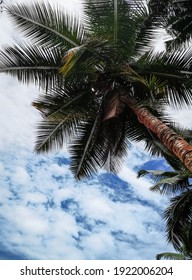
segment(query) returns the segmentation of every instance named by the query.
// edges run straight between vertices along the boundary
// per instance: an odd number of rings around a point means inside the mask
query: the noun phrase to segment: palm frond
[[[191,40],[192,24],[192,12],[191,1],[189,0],[182,0],[178,1],[175,1],[170,4],[172,4],[172,8],[171,13],[168,13],[166,17],[165,13],[164,16],[165,26],[167,30],[172,36],[171,44],[168,45],[168,48],[178,48]]]
[[[137,32],[139,26],[143,20],[144,15],[146,15],[146,7],[142,1],[109,0],[108,0],[85,0],[85,13],[89,22],[89,27],[91,31],[98,35],[103,36],[109,39],[112,44],[117,43],[120,48],[123,46],[126,53],[126,55],[132,55],[134,50],[135,39]],[[121,48],[121,53],[123,57],[123,52]]]
[[[4,50],[0,51],[0,72],[6,73],[17,78],[20,81],[27,84],[31,82],[36,84],[44,89],[51,87],[56,84],[63,79],[59,72],[58,72],[61,61],[62,56],[63,56],[62,52],[60,48],[48,48],[35,46],[25,45],[20,44],[12,47],[5,47]]]
[[[180,250],[182,245],[182,243],[188,253],[192,251],[192,225],[192,190],[188,190],[188,191],[183,192],[179,195],[171,199],[171,203],[170,205],[166,210],[164,215],[166,222],[167,241],[171,242],[176,250]]]
[[[78,120],[77,120],[72,116],[68,116],[59,121],[50,121],[45,119],[45,120],[40,123],[39,123],[37,131],[38,134],[35,147],[35,152],[38,153],[46,153],[53,150],[54,149],[62,149],[64,145],[68,144],[74,136],[75,133],[78,125]]]
[[[155,181],[158,181],[162,179],[163,178],[172,178],[174,176],[178,175],[178,173],[173,171],[171,173],[171,171],[155,170],[140,170],[138,173],[138,178],[139,178],[146,175],[150,175],[150,178]]]
[[[76,178],[79,179],[85,176],[88,177],[93,173],[97,171],[98,168],[102,166],[102,162],[101,162],[100,158],[102,151],[100,146],[96,144],[96,140],[98,131],[98,129],[100,122],[100,116],[99,112],[94,121],[85,122],[81,122],[78,127],[78,133],[71,143],[70,142],[70,147],[69,147],[71,155],[71,169]]]
[[[95,143],[97,136],[98,131],[98,127],[100,123],[100,117],[101,119],[100,113],[98,113],[94,122],[91,123],[91,127],[90,132],[87,139],[86,138],[86,143],[83,149],[82,150],[82,154],[79,162],[78,163],[77,169],[75,173],[76,177],[79,178],[84,174],[82,173],[89,174],[90,172],[90,170],[93,166],[92,162],[94,157],[94,164],[98,165],[98,163],[97,156],[95,155],[91,157],[89,153],[90,153]],[[74,169],[73,159],[72,161],[73,169]],[[74,145],[73,146],[74,148]],[[74,160],[74,157],[73,158]],[[95,167],[94,168],[95,170]]]
[[[83,42],[84,38],[84,30],[78,18],[73,15],[69,15],[60,8],[58,7],[54,9],[49,3],[33,3],[29,5],[25,4],[13,5],[9,5],[6,10],[13,20],[17,27],[21,30],[23,34],[34,42],[43,45],[49,45],[53,46],[60,45],[63,47],[68,46],[69,48],[78,46]]]
[[[168,49],[173,49],[177,50],[190,42],[191,38],[192,25],[191,23],[192,15],[191,0],[181,0],[177,1],[167,0],[162,1],[156,0],[150,0],[148,6],[149,6],[150,14],[153,19],[156,26],[163,26],[169,35],[170,39],[166,43]]]
[[[189,172],[185,170],[181,171],[171,171],[151,170],[140,170],[138,173],[138,177],[145,176],[149,176],[156,184],[151,187],[150,190],[153,191],[158,192],[161,194],[173,194],[177,193],[181,191],[188,190],[190,185],[189,178],[191,178],[192,176]]]
[[[115,50],[111,50],[111,46],[108,41],[109,40],[102,38],[104,37],[93,36],[83,45],[79,47],[73,48],[68,51],[64,57],[63,61],[63,65],[60,69],[60,73],[66,77],[73,74],[79,76],[92,75],[97,76],[98,72],[103,72],[107,65],[111,67],[111,72],[114,67],[114,62],[117,58],[117,54]]]
[[[158,183],[150,188],[151,191],[158,192],[158,193],[167,195],[170,194],[176,194],[180,191],[187,190],[189,185],[188,179],[184,177],[184,179],[181,175],[177,175],[170,178],[163,179],[159,181],[158,182]]]
[[[116,173],[118,172],[124,157],[127,155],[127,152],[130,145],[130,142],[128,137],[126,133],[126,115],[124,111],[117,116],[103,121],[103,135],[104,141],[101,137],[101,144],[103,140],[104,145],[106,152],[105,152],[103,161],[105,162],[104,167],[104,168],[110,172]]]
[[[137,61],[137,65],[135,70],[142,76],[146,79],[152,75],[164,86],[164,90],[162,86],[161,91],[156,93],[156,98],[164,98],[168,104],[174,105],[178,107],[184,105],[188,106],[192,104],[192,74],[191,67],[192,61],[191,59],[192,49],[190,48],[183,50],[179,51],[163,52],[162,53],[153,55],[150,53],[144,56]]]
[[[64,57],[63,60],[64,65],[60,68],[60,73],[67,77],[67,76],[70,72],[75,69],[73,68],[77,65],[78,61],[80,58],[84,49],[84,46],[78,46],[80,47],[76,47],[69,50]]]
[[[177,193],[180,191],[187,190],[189,186],[189,180],[188,182],[189,174],[190,173],[184,171],[179,173],[179,172],[170,171],[152,170],[140,170],[138,173],[138,177],[149,175],[150,177],[156,184],[151,187],[150,190],[155,192],[159,192],[161,194],[172,194]]]
[[[156,260],[163,260],[161,259],[168,260],[184,260],[187,258],[182,254],[169,252],[165,252],[163,253],[157,254],[156,256]]]
[[[71,137],[75,137],[80,125],[80,123],[92,118],[94,118],[96,109],[93,105],[91,90],[88,84],[79,84],[76,80],[69,84],[62,84],[57,86],[53,89],[50,89],[47,94],[43,94],[37,99],[33,102],[33,106],[40,111],[44,120],[40,124],[37,131],[38,136],[36,145],[35,150],[38,152],[47,152],[55,147],[62,147],[64,143],[66,144],[72,140]]]
[[[84,83],[79,84],[77,80],[75,80],[69,84],[64,84],[58,85],[48,91],[46,95],[43,94],[33,102],[33,106],[40,111],[43,117],[51,121],[56,121],[61,120],[69,115],[80,116],[86,118],[91,118],[91,112],[94,112],[94,108],[92,103],[93,97],[91,93],[91,90],[88,84]]]
[[[146,6],[146,10],[145,14],[146,14],[143,18],[142,24],[141,24],[139,29],[138,30],[136,42],[136,49],[138,53],[143,54],[144,54],[149,51],[154,51],[155,47],[155,45],[159,43],[157,37],[157,33],[162,34],[162,32],[165,33],[165,20],[163,16],[167,15],[168,10],[170,10],[170,5],[168,5],[171,0],[150,0],[148,1],[143,1],[144,5]]]
[[[95,116],[95,120],[83,122],[78,128],[78,134],[76,138],[72,142],[70,146],[70,150],[72,155],[72,170],[75,175],[79,178],[86,176],[90,177],[91,173],[96,172],[100,168],[105,168],[105,169],[115,173],[118,171],[123,158],[126,154],[129,142],[125,132],[125,127],[126,123],[124,117],[120,115],[116,117],[103,121],[102,104],[101,102],[101,112],[98,111],[97,115]]]

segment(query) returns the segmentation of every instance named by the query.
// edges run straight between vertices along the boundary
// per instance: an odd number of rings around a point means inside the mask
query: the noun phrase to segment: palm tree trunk
[[[144,124],[144,126],[151,130],[162,142],[172,153],[176,155],[190,172],[192,172],[192,146],[185,140],[172,129],[170,128],[160,120],[151,113],[147,108],[143,107],[139,107],[132,104],[132,102],[128,102],[129,107],[131,107],[134,112],[137,116],[138,119],[140,123]]]

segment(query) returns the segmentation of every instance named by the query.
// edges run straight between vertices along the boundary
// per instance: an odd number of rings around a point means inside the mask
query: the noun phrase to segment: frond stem
[[[117,33],[118,29],[117,31],[118,23],[118,0],[114,0],[114,43],[118,42],[117,41]]]
[[[58,70],[59,68],[59,67],[43,66],[34,66],[32,67],[26,66],[22,67],[9,67],[1,69],[0,68],[0,73],[3,72],[13,71],[24,70]]]

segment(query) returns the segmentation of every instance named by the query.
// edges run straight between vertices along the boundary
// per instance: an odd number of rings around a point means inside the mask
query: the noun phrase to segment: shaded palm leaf
[[[72,159],[71,166],[73,173],[79,178],[86,176],[90,176],[94,172],[103,167],[108,170],[112,172],[117,172],[120,166],[120,162],[122,161],[122,157],[126,155],[127,147],[128,144],[126,136],[124,132],[125,131],[121,122],[114,119],[109,120],[102,123],[100,114],[98,114],[95,120],[96,121],[92,121],[81,123],[78,128],[78,134],[70,146],[70,150],[72,155]]]
[[[150,14],[157,26],[163,26],[171,37],[166,42],[168,49],[176,49],[181,47],[185,44],[189,43],[191,39],[192,25],[192,11],[191,0],[182,0],[176,1],[168,0],[160,1],[154,0],[150,0],[149,3]]]
[[[173,1],[172,4],[172,10],[170,14],[169,12],[167,18],[164,14],[165,27],[167,27],[167,31],[172,35],[173,39],[168,42],[167,46],[172,48],[176,48],[187,42],[191,40],[192,28],[192,4],[191,0],[181,0],[177,1]]]
[[[142,1],[136,1],[114,0],[100,0],[102,1],[94,0],[85,0],[85,9],[84,9],[89,25],[90,31],[109,39],[112,43],[112,44],[116,43],[120,49],[123,47],[125,52],[130,56],[135,52],[135,41],[137,34],[138,27],[142,24],[143,20],[146,15],[146,7]],[[122,55],[122,49],[121,52]]]
[[[71,139],[70,135],[74,135],[77,131],[78,126],[81,121],[85,121],[95,115],[95,110],[91,101],[89,97],[91,92],[90,87],[86,84],[81,84],[80,86],[76,80],[76,83],[70,84],[64,88],[60,87],[52,89],[45,95],[41,95],[38,99],[33,102],[33,106],[40,111],[44,119],[44,120],[39,126],[38,131],[38,136],[36,145],[35,150],[38,152],[46,152],[54,147],[62,147],[64,143],[68,143]],[[57,143],[57,136],[58,138],[58,146]],[[61,136],[58,135],[61,133]]]
[[[64,116],[64,118],[69,114],[79,115],[83,116],[84,114],[85,118],[91,117],[91,113],[94,109],[93,102],[94,96],[91,95],[91,89],[88,83],[83,83],[79,84],[77,80],[72,83],[67,83],[64,88],[62,83],[61,86],[57,86],[49,91],[46,95],[43,94],[33,102],[33,106],[41,112],[43,116],[49,120],[61,120]]]
[[[75,47],[81,44],[84,38],[84,32],[83,28],[78,19],[73,15],[69,15],[60,8],[58,7],[53,9],[51,5],[47,3],[32,3],[29,5],[22,4],[16,5],[9,5],[6,10],[13,20],[16,25],[25,35],[36,43],[43,45],[44,44],[53,46],[60,45],[63,47]]]
[[[191,76],[192,72],[190,72],[192,59],[191,61],[192,48],[184,50],[175,52],[163,52],[157,55],[153,55],[149,53],[141,57],[137,62],[135,70],[148,81],[153,74],[153,78],[157,79],[161,86],[161,91],[156,90],[155,97],[157,99],[164,98],[167,103],[177,106],[186,105],[191,105],[192,101],[192,88],[191,90],[192,82]]]
[[[151,187],[150,190],[161,193],[162,194],[172,194],[177,193],[180,191],[188,190],[189,186],[190,186],[189,177],[192,176],[189,172],[184,170],[179,172],[170,171],[152,170],[140,170],[138,173],[138,177],[149,175],[149,176],[152,180],[156,182],[156,184]]]
[[[154,170],[140,170],[138,173],[138,178],[143,177],[141,176],[149,175],[152,180],[156,181],[156,182],[165,178],[171,178],[177,176],[178,174],[177,172],[171,171]]]
[[[20,82],[27,83],[32,82],[43,88],[44,90],[62,81],[62,76],[58,72],[61,61],[62,56],[63,56],[62,52],[60,48],[48,48],[35,46],[25,45],[17,45],[12,47],[5,47],[4,51],[0,51],[0,72],[6,73],[17,77]]]
[[[105,68],[110,65],[111,71],[112,72],[114,68],[114,64],[117,68],[116,62],[118,57],[117,51],[111,51],[111,46],[108,41],[102,37],[92,36],[89,41],[79,47],[73,48],[68,51],[65,56],[63,60],[63,65],[60,69],[60,73],[61,73],[66,77],[69,75],[76,75],[79,77],[87,75],[92,76],[97,76],[99,72],[104,71]]]
[[[172,243],[174,247],[176,250],[180,250],[182,243],[188,253],[192,253],[192,191],[190,188],[190,190],[183,192],[179,195],[171,199],[171,203],[169,207],[166,209],[165,214],[166,224],[167,240]]]
[[[165,252],[166,253],[161,253],[156,255],[156,259],[159,260],[163,260],[161,259],[168,260],[186,260],[186,257],[182,254],[177,253]]]
[[[70,150],[72,155],[72,160],[71,164],[73,173],[79,178],[83,176],[90,176],[92,172],[97,170],[103,167],[108,170],[114,172],[118,170],[123,157],[126,153],[128,145],[128,140],[125,132],[126,120],[125,115],[121,115],[104,121],[105,111],[103,111],[105,102],[105,99],[96,105],[97,111],[93,120],[82,121],[78,128],[78,134],[70,146]]]
[[[103,132],[104,140],[100,139],[103,141],[106,151],[104,155],[106,160],[105,159],[105,163],[104,168],[109,171],[114,173],[118,172],[121,165],[123,159],[127,154],[127,150],[130,144],[129,139],[126,132],[126,116],[125,112],[120,113],[117,117],[111,118],[103,122]]]
[[[76,178],[80,178],[84,176],[88,177],[100,167],[104,164],[101,160],[102,148],[99,144],[100,143],[96,143],[99,124],[100,124],[100,116],[99,113],[94,121],[81,122],[79,126],[78,127],[78,133],[71,143],[69,148],[72,156],[71,157],[71,169]]]
[[[74,134],[76,131],[78,121],[72,116],[69,116],[64,118],[60,121],[49,121],[45,120],[41,122],[38,126],[38,131],[37,129],[38,134],[36,142],[35,149],[36,153],[42,153],[50,151],[54,149],[59,149],[63,148],[64,144],[65,144],[69,143],[72,138],[74,137]]]
[[[100,167],[102,166],[102,162],[100,160],[101,153],[99,153],[98,146],[95,142],[97,137],[98,129],[100,122],[100,114],[98,113],[96,117],[95,121],[83,122],[78,126],[78,134],[75,138],[70,145],[70,150],[72,155],[71,160],[71,169],[75,175],[76,178],[79,178],[83,176],[89,176],[94,172]],[[94,153],[93,151],[94,148]]]
[[[45,120],[39,127],[38,132],[39,135],[36,147],[36,151],[47,151],[49,146],[51,150],[55,146],[62,146],[64,141],[62,136],[58,139],[59,143],[56,145],[55,141],[58,130],[63,134],[69,129],[70,130],[71,121],[76,120],[76,124],[78,124],[72,128],[77,132],[74,136],[74,140],[70,142],[70,149],[72,156],[71,167],[72,165],[72,170],[77,178],[90,175],[94,170],[104,166],[113,171],[119,164],[118,158],[121,159],[126,150],[127,146],[125,130],[126,120],[126,115],[106,121],[103,120],[105,115],[105,108],[104,104],[108,101],[101,101],[100,97],[95,96],[93,91],[88,84],[83,85],[81,80],[80,85],[76,79],[74,81],[66,83],[64,88],[59,87],[51,90],[48,94],[42,96],[33,103],[33,104],[42,114]],[[95,165],[93,168],[91,164]]]

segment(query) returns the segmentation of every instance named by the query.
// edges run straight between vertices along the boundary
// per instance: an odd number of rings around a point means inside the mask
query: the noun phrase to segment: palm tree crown
[[[191,57],[191,48],[154,54],[151,47],[151,41],[154,37],[155,31],[149,8],[145,1],[105,0],[86,0],[84,6],[84,13],[82,22],[77,18],[67,14],[60,8],[54,8],[46,3],[11,5],[7,7],[7,11],[19,29],[32,41],[31,45],[27,44],[5,47],[0,54],[0,71],[16,76],[19,80],[26,83],[33,82],[39,86],[43,92],[33,104],[42,114],[43,120],[38,128],[38,135],[35,150],[39,152],[46,152],[54,148],[61,148],[65,142],[69,143],[69,147],[71,154],[71,168],[77,178],[90,175],[94,171],[101,167],[114,171],[118,170],[122,157],[126,154],[129,141],[145,141],[147,149],[154,155],[162,155],[167,158],[174,153],[192,170],[192,147],[183,134],[178,135],[178,128],[166,120],[162,112],[162,104],[169,103],[190,105],[192,100]],[[151,126],[156,120],[158,124],[158,130]]]

